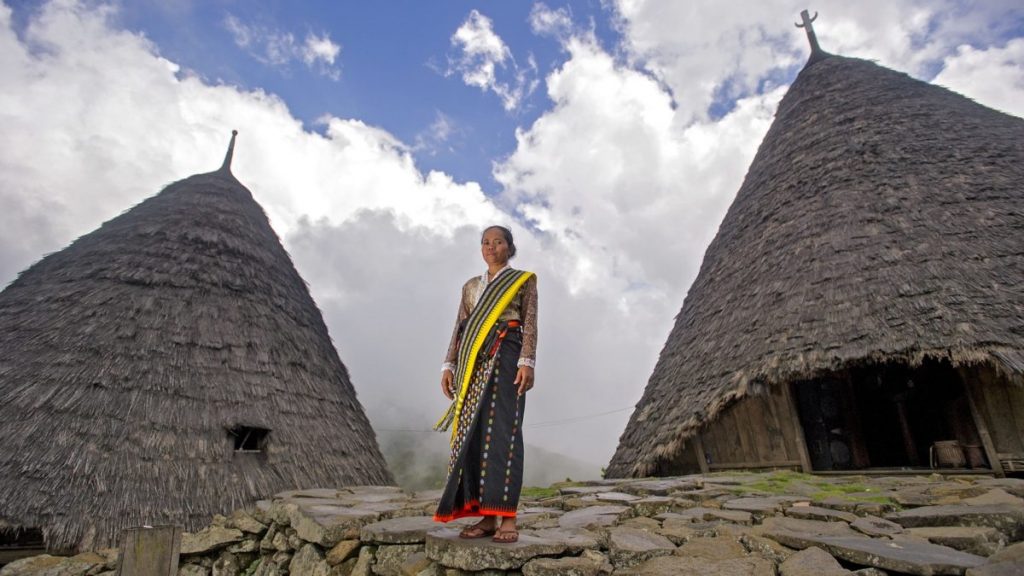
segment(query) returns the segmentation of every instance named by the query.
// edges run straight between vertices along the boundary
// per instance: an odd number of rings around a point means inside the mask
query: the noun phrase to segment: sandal
[[[498,529],[494,534],[492,538],[492,541],[497,543],[508,544],[514,543],[518,541],[519,534],[517,529],[503,530]]]
[[[465,539],[475,539],[488,537],[494,535],[497,530],[495,527],[489,528],[484,528],[478,523],[464,529],[459,533],[459,537]]]

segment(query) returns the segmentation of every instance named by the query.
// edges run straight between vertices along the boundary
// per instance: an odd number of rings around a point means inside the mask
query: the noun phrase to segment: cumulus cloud
[[[537,34],[554,36],[560,38],[568,37],[573,30],[574,26],[570,10],[566,7],[552,9],[542,2],[538,2],[532,7],[529,19],[532,31]]]
[[[340,69],[336,65],[336,61],[341,51],[341,46],[331,40],[329,34],[325,33],[319,36],[309,31],[302,42],[297,41],[294,34],[258,25],[245,23],[233,14],[228,14],[224,20],[224,26],[231,34],[237,46],[246,49],[254,58],[272,67],[284,68],[293,61],[301,61],[310,69],[336,80],[340,78]]]
[[[446,75],[459,74],[465,84],[496,94],[501,100],[506,111],[517,109],[524,97],[532,93],[536,87],[536,66],[532,58],[528,59],[528,66],[520,68],[507,45],[494,31],[492,21],[476,10],[472,10],[465,21],[451,36],[450,43],[458,52],[457,56],[450,60]],[[503,76],[511,75],[511,79],[503,80],[499,78],[499,70]]]
[[[945,58],[942,71],[935,77],[934,82],[961,93],[970,94],[976,99],[991,107],[1024,118],[1024,44],[1024,38],[1017,38],[1007,42],[1004,46],[979,49],[966,45],[959,46],[956,53]]]
[[[426,430],[445,405],[439,390],[439,363],[451,331],[461,282],[482,270],[478,251],[479,227],[492,223],[511,224],[521,250],[516,265],[539,272],[541,307],[537,388],[530,394],[525,426],[527,441],[601,465],[610,457],[634,402],[638,400],[682,299],[771,119],[792,68],[802,63],[807,46],[787,15],[800,9],[782,2],[720,7],[718,3],[633,0],[617,5],[623,45],[605,50],[589,31],[565,25],[571,14],[542,6],[533,10],[536,32],[555,35],[565,49],[563,62],[543,79],[551,107],[517,132],[516,149],[494,164],[501,194],[488,196],[479,185],[417,168],[414,155],[459,133],[441,112],[423,138],[410,145],[356,118],[322,117],[321,133],[307,131],[276,95],[205,82],[185,73],[142,36],[117,29],[110,8],[64,0],[32,13],[22,34],[14,33],[10,8],[0,4],[0,124],[0,284],[42,255],[60,248],[174,180],[218,167],[231,128],[241,130],[233,169],[267,211],[316,299],[370,418],[378,428]],[[907,0],[888,7],[867,3],[906,23],[901,27],[878,15],[857,21],[854,7],[826,3],[816,24],[824,47],[861,46],[898,70],[901,62],[931,62],[942,81],[984,102],[1021,102],[1020,75],[1020,40],[988,46],[947,18]],[[484,16],[472,12],[452,42],[468,59],[462,80],[500,96],[498,85],[516,86],[517,72],[510,51]],[[265,31],[239,23],[236,41],[264,57],[307,62],[294,38],[269,52]],[[325,44],[315,62],[337,65],[338,53]],[[954,40],[933,38],[933,27],[945,26]],[[841,34],[842,18],[859,24]],[[998,28],[991,9],[984,21]]]

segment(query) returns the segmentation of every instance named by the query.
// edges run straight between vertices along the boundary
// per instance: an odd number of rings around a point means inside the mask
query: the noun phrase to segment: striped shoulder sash
[[[453,429],[454,435],[469,387],[477,356],[490,330],[507,307],[523,284],[533,276],[532,272],[508,269],[501,273],[488,284],[475,307],[467,318],[465,328],[462,335],[457,358],[457,367],[454,382],[458,384],[458,394],[455,400],[435,426],[435,430],[447,430],[452,423],[457,424]]]

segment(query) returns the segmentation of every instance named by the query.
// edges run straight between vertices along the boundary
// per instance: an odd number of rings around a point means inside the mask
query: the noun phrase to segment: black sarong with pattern
[[[462,417],[456,430],[450,456],[447,482],[433,519],[444,522],[467,516],[515,516],[523,477],[523,440],[521,426],[525,405],[525,395],[520,396],[514,383],[521,346],[520,328],[508,328],[492,357],[481,351],[471,379]],[[506,328],[500,321],[492,330],[498,332]]]

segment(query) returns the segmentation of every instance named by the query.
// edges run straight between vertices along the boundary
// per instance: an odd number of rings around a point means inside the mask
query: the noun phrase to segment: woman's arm
[[[453,399],[454,395],[453,385],[454,373],[456,367],[460,336],[460,327],[469,314],[470,310],[467,295],[468,282],[463,287],[462,294],[450,343],[442,368],[441,383],[442,392],[449,400]]]
[[[519,368],[514,383],[518,388],[518,394],[522,394],[534,386],[534,369],[536,357],[537,333],[537,304],[538,300],[536,274],[524,283],[520,314],[522,325],[523,340],[520,357],[518,361]]]

